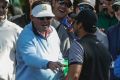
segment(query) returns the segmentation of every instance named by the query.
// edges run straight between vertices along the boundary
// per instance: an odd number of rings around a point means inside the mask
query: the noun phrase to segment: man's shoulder
[[[20,30],[21,32],[22,28],[20,26],[12,22],[7,20],[6,22],[7,22],[8,27],[11,27],[13,29]]]
[[[108,28],[107,33],[110,32],[108,33],[115,32],[119,29],[120,23],[118,24],[113,25]]]

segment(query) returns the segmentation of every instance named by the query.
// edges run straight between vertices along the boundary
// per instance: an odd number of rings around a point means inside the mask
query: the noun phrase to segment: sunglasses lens
[[[38,19],[40,20],[44,20],[44,17],[39,17]]]
[[[61,5],[64,5],[69,8],[70,8],[72,4],[70,3],[65,2],[63,1],[59,1],[57,2]]]
[[[52,18],[50,17],[38,17],[39,20],[46,20],[44,19],[49,20]]]
[[[52,18],[50,17],[46,17],[47,20],[50,20]]]

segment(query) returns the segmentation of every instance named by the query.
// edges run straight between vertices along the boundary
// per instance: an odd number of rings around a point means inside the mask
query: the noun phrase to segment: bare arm
[[[82,69],[82,65],[78,64],[74,64],[69,66],[69,71],[67,76],[68,78],[68,80],[79,80],[79,77]]]

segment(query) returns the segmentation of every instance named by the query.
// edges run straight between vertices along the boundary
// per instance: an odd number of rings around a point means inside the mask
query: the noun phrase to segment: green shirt
[[[98,14],[98,21],[97,26],[100,28],[104,28],[106,30],[111,26],[117,23],[118,23],[118,21],[115,16],[111,17],[111,16],[104,12],[102,12]]]

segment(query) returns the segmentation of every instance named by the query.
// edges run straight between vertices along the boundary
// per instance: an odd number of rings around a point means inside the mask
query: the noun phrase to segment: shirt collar
[[[50,37],[49,36],[52,32],[53,31],[50,24],[50,27],[44,32],[37,32],[37,31],[33,24],[31,22],[33,33],[38,36],[42,36],[44,38]]]

